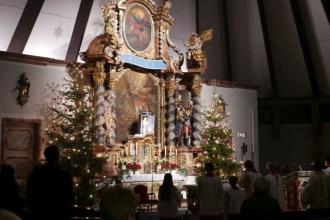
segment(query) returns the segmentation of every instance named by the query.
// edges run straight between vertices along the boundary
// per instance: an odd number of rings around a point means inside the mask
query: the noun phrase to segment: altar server
[[[223,188],[222,183],[219,176],[214,175],[214,165],[210,162],[205,164],[206,175],[200,177],[198,184],[198,189],[200,205],[200,211],[199,209],[200,219],[202,220],[223,219]]]
[[[235,176],[230,176],[228,180],[229,180],[230,189],[229,187],[225,192],[225,205],[226,213],[231,214],[239,214],[242,202],[243,202],[244,195],[244,191],[237,186],[238,178]]]
[[[242,177],[240,178],[239,182],[239,186],[243,188],[244,188],[245,195],[245,199],[250,198],[254,191],[254,183],[256,179],[261,178],[262,178],[262,175],[256,170],[252,161],[248,160],[244,162],[245,171]]]
[[[278,174],[277,169],[274,163],[272,162],[268,162],[266,166],[268,173],[265,177],[269,182],[270,184],[270,194],[273,199],[277,200],[282,210],[284,209],[284,197],[283,184],[282,177]]]

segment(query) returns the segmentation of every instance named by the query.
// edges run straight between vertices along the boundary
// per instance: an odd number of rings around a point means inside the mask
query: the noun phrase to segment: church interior
[[[238,177],[238,185],[249,170],[245,162],[253,162],[255,172],[265,175],[270,173],[270,164],[276,164],[276,171],[282,182],[280,188],[283,194],[281,207],[284,218],[315,219],[330,216],[330,176],[325,184],[328,205],[316,206],[305,201],[305,190],[315,175],[317,161],[322,161],[325,177],[330,174],[330,62],[326,62],[330,54],[330,0],[90,0],[0,0],[0,166],[0,200],[6,190],[3,182],[6,165],[12,167],[22,204],[18,219],[32,219],[29,195],[34,172],[49,162],[47,146],[58,146],[60,166],[71,174],[74,197],[72,219],[108,219],[98,213],[101,194],[108,187],[117,185],[134,190],[141,186],[145,187],[148,202],[142,203],[141,194],[136,212],[137,219],[157,219],[161,188],[166,173],[171,173],[174,185],[181,193],[180,219],[195,219],[199,212],[198,184],[209,162],[225,188],[230,186],[230,177]],[[312,215],[305,212],[314,207],[320,210]],[[6,202],[0,201],[0,220],[2,207]]]

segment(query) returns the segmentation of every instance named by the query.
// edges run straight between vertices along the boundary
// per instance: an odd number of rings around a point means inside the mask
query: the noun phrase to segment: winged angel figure
[[[189,60],[197,62],[198,66],[202,68],[205,61],[205,55],[203,51],[202,50],[203,43],[209,41],[213,38],[213,29],[209,29],[205,31],[199,36],[198,34],[194,33],[192,33],[187,44],[186,45],[188,49],[187,57]]]

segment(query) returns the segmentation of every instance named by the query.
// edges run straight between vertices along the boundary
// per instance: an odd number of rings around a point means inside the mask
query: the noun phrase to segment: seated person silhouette
[[[32,209],[35,219],[67,219],[69,216],[69,212],[70,208],[73,203],[74,199],[72,181],[71,175],[67,172],[62,169],[59,165],[59,151],[57,145],[51,145],[45,149],[44,154],[47,162],[43,165],[39,166],[34,169],[30,175],[28,184],[28,188]]]
[[[15,176],[15,171],[13,167],[7,164],[3,164],[0,168],[0,209],[3,209],[9,211],[18,215],[20,215],[22,210],[22,205],[21,200],[19,194],[19,189]]]
[[[119,186],[110,187],[105,190],[102,195],[100,203],[100,211],[102,216],[104,220],[134,220],[135,218],[135,213],[137,205],[137,200],[134,194],[131,190],[128,189],[118,185]]]
[[[241,216],[241,219],[265,219],[269,220],[272,219],[276,220],[280,219],[281,215],[281,209],[279,203],[275,199],[271,198],[270,193],[270,184],[268,180],[262,177],[256,179],[254,183],[254,192],[251,197],[245,200],[242,204],[240,212]]]

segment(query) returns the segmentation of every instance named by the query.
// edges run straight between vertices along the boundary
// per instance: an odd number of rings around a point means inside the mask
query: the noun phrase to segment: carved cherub
[[[206,62],[204,52],[202,51],[202,47],[204,43],[205,42],[211,40],[213,36],[213,29],[209,29],[205,31],[199,36],[198,34],[194,33],[192,33],[186,46],[188,48],[187,57],[189,61],[190,59],[192,63],[197,63],[192,65],[194,66],[197,65],[199,66],[197,67],[204,68],[205,62]]]

